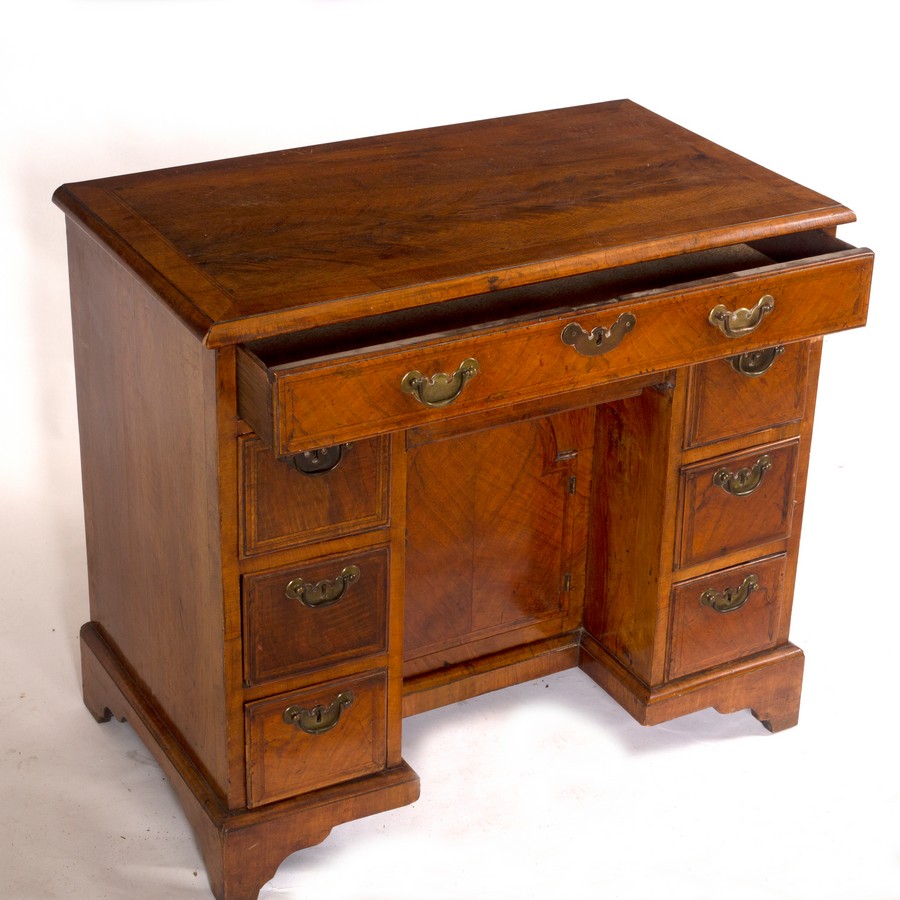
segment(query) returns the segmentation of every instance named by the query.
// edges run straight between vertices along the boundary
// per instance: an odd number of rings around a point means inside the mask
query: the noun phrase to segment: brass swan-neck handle
[[[476,359],[468,358],[462,362],[456,372],[451,374],[439,373],[427,377],[417,370],[410,371],[402,378],[400,387],[403,392],[410,394],[421,403],[431,408],[440,408],[448,405],[457,399],[468,381],[479,372],[479,365]]]
[[[750,334],[756,330],[767,315],[773,311],[775,306],[775,300],[773,296],[767,294],[762,296],[752,309],[740,308],[730,312],[724,304],[719,304],[710,311],[708,318],[709,323],[721,331],[727,338],[739,338]]]

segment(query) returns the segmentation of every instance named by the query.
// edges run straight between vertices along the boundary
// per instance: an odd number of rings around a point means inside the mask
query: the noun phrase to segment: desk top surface
[[[361,139],[66,185],[54,194],[55,202],[117,255],[212,347],[488,291],[802,230],[831,227],[856,218],[848,208],[738,156],[626,100]]]

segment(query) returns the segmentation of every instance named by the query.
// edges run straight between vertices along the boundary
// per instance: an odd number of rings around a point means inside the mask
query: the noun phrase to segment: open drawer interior
[[[303,362],[319,361],[361,349],[381,349],[426,336],[433,337],[502,324],[524,322],[536,317],[616,301],[630,295],[667,288],[720,276],[852,249],[850,245],[822,231],[812,231],[749,243],[744,243],[490,292],[293,333],[244,345],[268,370]]]

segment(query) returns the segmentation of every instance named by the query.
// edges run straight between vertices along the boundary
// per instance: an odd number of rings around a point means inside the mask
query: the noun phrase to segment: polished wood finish
[[[678,445],[673,435],[684,408],[683,393],[675,391],[674,376],[670,380],[633,398],[598,407],[596,447],[613,451],[598,453],[594,480],[594,533],[588,593],[585,602],[584,628],[610,653],[649,685],[663,679],[664,657],[660,636],[665,634],[665,599],[670,582],[671,554],[677,498]]]
[[[673,589],[671,634],[668,678],[673,679],[772,648],[782,636],[781,631],[784,556],[776,556],[681,583]],[[721,613],[700,601],[707,590],[720,591],[737,588],[750,576],[758,578],[758,588],[751,593],[744,606]]]
[[[804,654],[788,640],[823,334],[865,324],[873,257],[836,239],[834,227],[855,218],[847,208],[730,153],[626,100],[62,186],[54,197],[67,214],[92,618],[82,631],[84,701],[97,720],[127,717],[169,777],[195,831],[218,900],[252,899],[286,854],[323,840],[334,825],[415,800],[419,780],[402,759],[402,717],[578,665],[644,725],[711,707],[726,713],[748,708],[774,732],[797,724]],[[405,387],[407,373],[451,376],[469,358],[478,369],[443,406],[427,406]],[[709,317],[714,308],[751,309],[767,294],[775,306],[756,326],[729,337]],[[717,473],[750,469],[765,455],[770,463],[757,488],[738,497],[723,492]],[[784,345],[768,372],[753,377],[734,371],[728,358]],[[735,610],[713,610],[703,592],[734,590],[751,574],[758,586]],[[337,467],[309,475],[294,464],[347,442]],[[564,335],[575,324],[595,338],[579,352]],[[617,343],[602,334],[623,316],[633,317]],[[335,601],[305,606],[297,597],[298,582],[310,584],[308,598]],[[327,587],[352,570],[339,599]]]
[[[578,474],[587,482],[593,433],[593,409],[546,417],[415,447],[408,454],[407,556],[404,643],[404,674],[408,676],[523,643],[527,636],[556,634],[577,628],[581,620],[586,538],[584,508],[586,489],[578,494]]]
[[[580,667],[611,695],[641,724],[650,726],[708,708],[726,714],[747,709],[770,731],[775,732],[795,726],[798,722],[804,660],[803,652],[789,642],[770,651],[733,661],[697,674],[650,687],[612,656],[589,635],[582,636]]]
[[[486,654],[454,664],[447,665],[417,674],[407,675],[404,679],[403,716],[411,715],[572,668],[579,664],[581,632],[575,632],[546,639],[532,641],[508,649]]]
[[[368,347],[318,359],[265,365],[265,344],[262,358],[243,349],[239,354],[239,376],[246,392],[238,395],[240,415],[260,433],[269,435],[276,455],[282,456],[378,433],[381,428],[404,429],[437,419],[483,412],[500,404],[528,400],[646,371],[698,362],[727,353],[743,353],[767,347],[776,333],[780,341],[799,340],[864,322],[870,252],[849,248],[794,262],[765,266],[748,274],[703,279],[673,288],[631,294],[623,301],[584,306],[577,314],[543,315],[537,321],[505,319],[493,327],[466,329],[454,337],[420,338],[389,344],[386,349]],[[427,375],[454,373],[466,359],[477,359],[480,369],[450,406],[431,410],[397,388],[411,369]],[[636,316],[635,331],[607,356],[587,357],[561,344],[561,335],[568,325],[579,324],[588,332],[599,325],[607,327],[624,312]],[[730,340],[708,322],[710,311],[720,303],[732,310],[751,307],[765,294],[776,295],[777,309],[754,333]],[[573,294],[568,301],[576,305],[580,298]],[[831,247],[823,235],[823,247]]]
[[[217,445],[215,358],[189,335],[158,301],[77,226],[71,225],[68,236],[74,342],[89,575],[91,619],[159,707],[192,760],[215,790],[227,795],[230,789],[227,760],[225,700],[227,687],[221,661],[224,651],[221,606],[222,582],[216,457],[206,450]],[[166,524],[149,532],[148,523]]]
[[[384,548],[346,553],[318,559],[309,563],[243,576],[246,681],[250,684],[324,667],[349,659],[362,658],[387,651],[387,613],[389,550]],[[311,607],[289,596],[286,589],[290,583],[300,581],[314,586],[322,582],[334,583],[349,566],[355,566],[359,573],[356,580],[347,584],[338,601]]]
[[[851,210],[742,158],[626,100],[332,144],[65,186],[56,194],[57,202],[115,252],[208,346],[220,346],[494,290],[814,228],[830,228],[855,219]]]
[[[751,451],[719,457],[683,468],[681,490],[682,504],[679,514],[678,566],[683,567],[722,557],[735,551],[786,538],[790,535],[799,444],[795,439],[781,444],[757,446]],[[747,494],[737,495],[728,492],[715,480],[718,472],[738,473],[742,470],[752,471],[764,458],[770,467],[763,470],[757,487]]]
[[[805,407],[809,344],[804,342],[780,346],[782,350],[766,372],[752,377],[736,371],[728,358],[714,360],[690,369],[691,414],[688,420],[687,446],[700,446],[731,437],[748,434],[782,424],[797,423],[802,419]]]
[[[386,526],[388,522],[389,460],[389,442],[384,436],[356,442],[346,451],[337,467],[329,473],[308,474],[275,460],[266,445],[254,436],[246,435],[239,442],[242,472],[241,489],[241,529],[243,554],[247,557]]]
[[[379,671],[358,678],[337,680],[320,684],[314,688],[268,698],[247,704],[248,778],[249,806],[257,806],[384,770],[386,766],[386,713],[385,672]],[[283,720],[284,710],[294,707],[312,711],[319,707],[328,709],[340,696],[352,695],[352,703],[342,711],[336,725],[321,733],[308,733]]]
[[[170,730],[157,705],[152,702],[122,664],[120,658],[90,622],[81,631],[82,669],[85,705],[100,723],[112,718],[128,721],[158,762],[174,790],[195,833],[206,864],[213,894],[221,900],[256,900],[261,885],[270,879],[285,857],[296,850],[321,843],[336,825],[414,802],[419,796],[419,777],[404,763],[355,781],[324,788],[255,809],[229,806],[196,768],[179,737]]]

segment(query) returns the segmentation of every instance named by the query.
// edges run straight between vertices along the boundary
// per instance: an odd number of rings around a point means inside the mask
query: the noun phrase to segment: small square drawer
[[[258,437],[251,435],[240,438],[241,507],[241,545],[244,556],[250,556],[382,527],[388,523],[389,438],[385,436],[353,443],[341,449],[340,461],[332,469],[309,473],[300,470],[289,461],[278,460]]]
[[[677,551],[677,565],[682,567],[717,558],[731,552],[747,549],[789,536],[793,512],[799,439],[769,445],[685,467],[681,477],[681,528]]]
[[[799,342],[794,344],[773,346],[755,353],[739,354],[693,367],[690,376],[690,409],[687,425],[686,446],[700,446],[727,438],[751,434],[763,429],[800,421],[805,412],[807,376],[809,361],[809,342]]]
[[[245,708],[248,769],[248,803],[253,807],[380,771],[386,765],[386,676],[382,670],[361,677],[331,682],[247,704]]]
[[[387,596],[389,549],[383,548],[317,560],[313,563],[245,576],[243,580],[244,616],[245,677],[250,684],[321,668],[351,658],[360,658],[387,651]]]
[[[785,556],[779,555],[677,584],[673,589],[668,678],[676,678],[753,654],[770,648],[786,637],[787,621],[782,622],[782,602]]]

